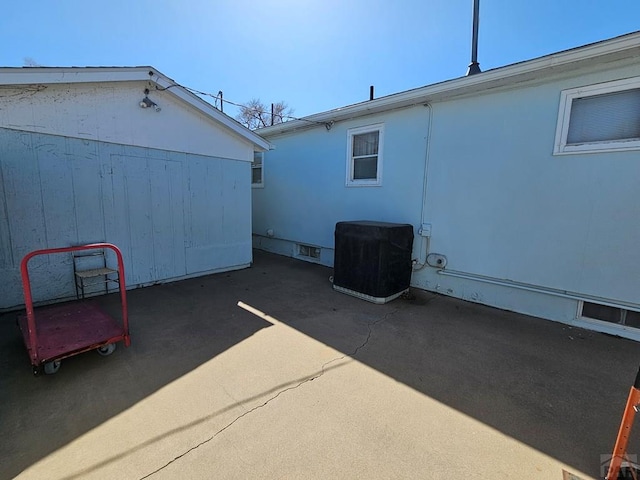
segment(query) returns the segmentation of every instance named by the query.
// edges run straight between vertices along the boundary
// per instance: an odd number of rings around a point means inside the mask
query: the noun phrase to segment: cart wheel
[[[106,356],[110,355],[114,352],[116,348],[116,344],[115,343],[111,343],[111,344],[104,345],[98,348],[97,350],[98,354],[102,356]]]
[[[41,366],[33,366],[33,375],[35,376],[39,376],[41,374],[41,370],[42,370]]]
[[[55,360],[50,362],[46,362],[44,365],[44,370],[45,374],[50,375],[55,374],[59,369],[61,364],[61,360]]]

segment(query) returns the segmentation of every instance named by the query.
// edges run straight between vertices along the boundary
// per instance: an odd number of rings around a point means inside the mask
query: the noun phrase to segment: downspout
[[[426,215],[426,206],[428,187],[428,177],[430,157],[431,134],[432,130],[433,114],[432,106],[428,103],[423,105],[429,109],[428,120],[428,125],[424,164],[423,191],[422,198],[419,235],[420,237],[420,245],[418,248],[418,258],[413,260],[413,272],[418,271],[425,267],[426,263],[426,259],[430,246],[430,239],[431,233],[425,230],[427,222]]]

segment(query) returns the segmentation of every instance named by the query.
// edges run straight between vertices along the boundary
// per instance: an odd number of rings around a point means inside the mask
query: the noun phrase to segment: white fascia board
[[[448,98],[470,94],[498,87],[506,86],[531,79],[538,78],[543,71],[552,70],[559,73],[573,69],[579,63],[589,61],[595,62],[637,57],[640,56],[640,31],[608,40],[556,53],[530,60],[486,71],[478,74],[446,81],[422,87],[364,102],[304,117],[304,120],[294,120],[256,130],[261,135],[267,137],[316,126],[334,121],[344,120],[370,114]]]
[[[150,80],[149,71],[157,72],[153,67],[141,67],[16,67],[0,68],[0,85],[20,85],[74,83],[88,83],[111,82]]]
[[[265,151],[270,149],[270,143],[260,136],[237,122],[194,94],[150,66],[142,66],[140,67],[17,67],[0,68],[0,85],[68,84],[79,83],[125,82],[136,81],[147,81],[151,82],[189,104],[210,118],[221,124],[238,136],[252,143],[257,151]]]

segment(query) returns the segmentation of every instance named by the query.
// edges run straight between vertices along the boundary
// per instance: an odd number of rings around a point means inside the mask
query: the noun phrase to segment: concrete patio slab
[[[638,367],[639,347],[633,342],[419,291],[410,299],[399,299],[386,305],[373,305],[331,290],[331,269],[257,251],[253,268],[137,290],[129,292],[132,345],[104,358],[90,352],[64,360],[58,374],[34,378],[12,314],[0,316],[0,478],[51,479],[109,478],[154,479],[191,478],[369,478],[562,479],[565,471],[583,479],[599,477],[601,457],[611,451],[626,398]],[[100,298],[107,309],[118,309],[116,296]]]

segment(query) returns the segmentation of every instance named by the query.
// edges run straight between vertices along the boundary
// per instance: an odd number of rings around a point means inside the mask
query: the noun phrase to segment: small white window
[[[348,138],[347,167],[346,186],[376,186],[381,185],[382,173],[383,131],[383,124],[369,126],[356,128],[348,130],[347,134]]]
[[[561,93],[560,107],[554,149],[554,154],[562,154],[640,149],[640,77],[567,90]]]
[[[264,185],[263,155],[264,156],[263,152],[254,152],[254,157],[251,170],[252,172],[252,187],[263,187]]]

